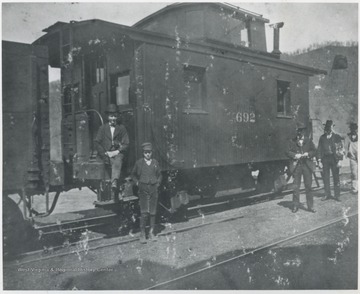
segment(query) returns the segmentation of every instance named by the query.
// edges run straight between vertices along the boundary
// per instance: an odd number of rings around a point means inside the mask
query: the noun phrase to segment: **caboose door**
[[[122,170],[124,175],[128,175],[135,161],[135,129],[134,110],[133,99],[130,88],[130,78],[131,80],[130,70],[124,70],[126,71],[117,72],[110,75],[110,103],[116,104],[120,115],[119,119],[119,123],[123,124],[127,131],[129,138],[129,147],[123,162]]]
[[[104,57],[96,56],[91,56],[85,64],[86,70],[85,87],[86,97],[89,97],[89,108],[96,110],[100,113],[103,118],[105,118],[105,110],[108,103],[109,103],[107,95],[106,68],[106,60]],[[99,116],[95,113],[89,113],[90,144],[90,148],[94,151],[94,141],[97,131],[101,124],[101,120]]]

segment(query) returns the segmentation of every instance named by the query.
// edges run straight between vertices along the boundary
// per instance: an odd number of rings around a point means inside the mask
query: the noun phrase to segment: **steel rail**
[[[293,235],[280,240],[273,241],[267,244],[259,246],[255,249],[217,263],[195,271],[175,278],[170,280],[165,281],[154,285],[142,290],[152,290],[162,286],[167,285],[173,282],[178,281],[197,274],[208,270],[223,264],[230,262],[234,260],[239,259],[263,250],[271,248],[280,244],[285,243],[294,239],[303,237],[309,234],[319,230],[323,229],[341,221],[347,218],[353,217],[359,214],[356,212],[349,215],[339,217],[319,226],[305,231],[298,234]]]
[[[42,253],[43,251],[44,253],[44,249],[40,249],[38,250],[32,251],[23,253],[18,256],[20,257],[24,257],[33,255]],[[102,235],[101,237],[97,237],[89,239],[87,242],[92,242],[104,239],[104,238]],[[83,243],[83,241],[79,241],[71,243],[67,246],[66,247],[70,247]],[[52,250],[60,249],[65,247],[64,245],[57,245],[59,246],[52,247]],[[16,263],[16,265],[20,265],[24,263]],[[26,263],[28,263],[28,261],[23,262]],[[68,254],[70,254],[69,252]]]
[[[176,233],[190,230],[210,225],[219,223],[239,219],[244,217],[242,216],[236,216],[238,217],[231,216],[233,217],[222,218],[224,219],[201,223],[177,229],[159,233],[157,236],[163,236],[170,235]],[[34,259],[29,260],[21,262],[17,262],[13,264],[8,264],[9,267],[13,266],[17,266],[30,263],[35,262],[51,259],[58,257],[61,257],[73,254],[77,252],[82,252],[80,251],[69,251],[71,252],[66,252],[58,254],[50,255],[45,257]],[[94,251],[100,249],[129,243],[134,242],[139,240],[139,237],[133,237],[125,240],[122,240],[106,244],[104,244],[94,247],[90,247],[85,251]],[[30,256],[37,253],[40,253],[44,250],[38,250],[36,251],[30,252],[23,254],[23,256],[27,255]],[[67,248],[77,245],[81,244],[85,241],[81,240],[68,245]],[[105,237],[99,237],[97,238],[90,239],[86,242],[101,240]],[[58,248],[63,248],[63,246],[58,246]],[[8,267],[5,264],[4,267]]]
[[[184,231],[186,231],[209,225],[237,219],[243,217],[241,216],[235,218],[233,217],[223,218],[223,219],[210,222],[206,222],[173,230],[166,232],[162,232],[157,235],[159,236],[163,236]],[[87,249],[89,250],[95,250],[107,247],[129,243],[134,242],[139,240],[138,236],[128,239],[119,241],[112,243],[102,245],[95,247]],[[28,260],[21,263],[17,263],[16,265],[20,265],[44,260],[69,255],[75,252],[67,252],[65,253],[57,254],[37,259]],[[38,254],[44,251],[42,248],[41,250],[37,250],[20,254],[19,257],[29,256],[33,255]],[[57,224],[41,227],[36,229],[46,228],[78,223],[80,221],[72,221],[70,222],[66,222],[59,225]],[[246,198],[255,198],[275,194],[274,192],[267,192],[253,195]],[[69,229],[63,229],[61,230],[43,233],[44,235],[54,233],[59,233],[63,232],[67,230],[73,230],[77,228],[71,228]],[[69,244],[67,247],[69,248],[84,243],[80,240]],[[102,240],[105,238],[103,236],[90,239],[86,242],[92,242]],[[105,216],[95,217],[91,220],[100,219],[108,217],[113,217],[117,214],[111,214]],[[278,194],[284,196],[292,192],[291,190],[285,190]],[[64,248],[63,244],[51,248],[54,250]],[[224,202],[216,203],[213,205],[219,205],[223,204],[230,203],[230,201],[226,201]],[[85,230],[86,226],[82,227],[78,227]],[[205,211],[202,215],[208,215]],[[320,189],[321,188],[316,188],[312,191]],[[233,201],[235,202],[240,201],[239,199]],[[106,223],[102,223],[101,225],[106,225]],[[196,216],[200,218],[200,215]]]
[[[33,228],[38,231],[40,230],[43,231],[43,230],[53,228],[57,228],[61,226],[67,226],[84,222],[90,222],[96,220],[100,220],[115,217],[118,215],[116,213],[112,213],[107,215],[99,216],[88,218],[76,220],[74,221],[62,222],[58,224],[53,224],[41,226],[37,226]],[[57,230],[44,232],[44,234],[59,233],[66,230],[70,230],[68,229],[64,229],[60,230]],[[74,228],[69,228],[72,229]]]
[[[244,197],[240,197],[236,199],[232,199],[223,201],[215,201],[211,203],[200,205],[189,207],[187,210],[189,211],[204,208],[218,206],[226,204],[241,202],[244,202],[250,200],[254,200],[272,196],[275,196],[275,198],[287,196],[293,192],[293,190],[288,189],[280,192],[271,191],[269,192],[264,192],[256,194],[250,195]],[[234,193],[233,195],[219,196],[214,198],[219,200],[222,198],[236,197],[236,195],[241,194],[243,193]],[[315,187],[317,188],[312,188],[311,191],[318,191],[324,188],[322,187]],[[303,188],[299,190],[299,192],[303,192],[306,190]],[[248,193],[253,191],[247,191],[244,193]]]
[[[121,245],[137,241],[139,240],[139,237],[133,237],[127,239],[100,245],[94,247],[90,247],[86,250],[79,251],[79,250],[70,251],[58,254],[51,255],[40,258],[32,259],[22,262],[18,262],[14,264],[4,265],[6,267],[17,266],[25,264],[47,260],[59,257],[63,257],[69,255],[79,252],[86,251],[94,251],[96,250],[114,246]],[[158,236],[163,236],[170,235],[176,233],[187,231],[211,225],[243,218],[243,215],[237,216],[231,215],[233,216],[223,218],[219,220],[215,220],[211,221],[184,227],[164,232],[159,233]],[[275,243],[278,244],[297,237],[307,233],[308,232],[301,233],[280,241],[276,241]],[[72,243],[67,247],[69,248],[83,243],[85,241],[82,240]],[[100,241],[104,239],[104,237],[97,237],[99,238],[88,239],[87,243],[96,241]],[[30,256],[33,254],[40,253],[44,250],[35,251],[23,254],[24,255]],[[309,232],[325,227],[329,225],[327,222],[326,224],[309,230]],[[345,218],[343,216],[331,221],[330,220],[330,224],[335,223]],[[259,247],[261,248],[256,249],[245,255],[258,251],[263,247]],[[357,212],[353,214],[347,217],[357,215]],[[242,255],[231,259],[235,259],[244,255]],[[275,245],[264,245],[268,247]],[[63,246],[59,246],[56,248],[63,248]]]
[[[107,225],[107,223],[98,223],[94,224],[88,224],[83,226],[67,228],[68,229],[61,229],[58,231],[45,232],[40,235],[43,236],[55,234],[61,234],[70,231],[74,231],[91,228]]]
[[[49,231],[41,232],[40,236],[45,236],[53,234],[61,234],[65,232],[71,231],[75,231],[85,229],[103,226],[109,225],[111,223],[103,223],[87,224],[83,226],[82,226],[66,228],[61,228],[55,231]],[[82,222],[86,222],[94,220],[98,220],[115,217],[118,216],[115,214],[112,214],[103,216],[98,217],[90,218],[84,220],[72,221],[59,224],[54,224],[46,226],[35,227],[34,229],[38,231],[42,231],[42,229],[47,228],[58,227],[64,225],[68,225],[77,224]],[[34,255],[40,253],[44,251],[43,249],[38,249],[40,250],[36,250],[22,253],[18,255],[18,257],[22,257]],[[88,240],[88,242],[91,242],[99,240],[104,239],[103,235],[102,237],[98,237],[94,238]],[[64,244],[52,247],[52,251],[53,250],[64,248]],[[67,246],[70,247],[76,245],[82,241],[78,241],[76,242],[71,243]]]
[[[60,233],[67,231],[82,229],[86,229],[90,225],[77,227],[72,227],[64,229],[58,229],[59,227],[64,226],[70,226],[76,224],[90,222],[97,220],[101,220],[109,218],[110,219],[118,215],[115,213],[105,215],[71,221],[64,222],[47,225],[34,226],[34,229],[38,231],[43,231],[42,235],[46,235]],[[250,195],[241,199],[235,199],[223,201],[210,203],[202,205],[198,205],[186,208],[189,211],[209,207],[238,202],[251,199],[274,195],[277,194],[274,192],[267,192],[258,194]],[[285,190],[278,194],[284,196],[290,193],[292,190]],[[217,199],[221,199],[223,197],[232,197],[240,193],[235,193],[231,196],[225,196],[217,197]],[[52,228],[56,228],[58,230],[50,231],[45,231]],[[314,188],[313,191],[320,189],[318,188]],[[164,209],[168,210],[165,206]],[[301,191],[305,189],[301,189]],[[103,225],[103,223],[99,225]]]
[[[184,227],[169,231],[159,233],[158,236],[162,236],[171,235],[171,234],[190,230],[210,225],[243,218],[243,216],[236,217],[232,216],[223,219],[211,221]],[[119,245],[125,244],[137,241],[139,240],[139,237],[134,237],[122,240],[107,244],[103,244],[98,246],[86,249],[87,251],[91,251],[103,248]],[[21,265],[33,262],[41,261],[58,257],[61,257],[73,254],[76,251],[70,251],[72,252],[67,252],[59,254],[50,255],[42,258],[34,259],[14,264],[15,265]],[[27,252],[18,256],[29,256],[37,254],[42,252],[45,250],[35,250],[37,251]],[[98,237],[87,240],[87,243],[91,242],[98,241],[105,239],[104,237]],[[83,241],[81,240],[69,244],[67,247],[69,248],[83,243]],[[266,195],[270,195],[275,192],[268,192],[270,193],[265,193],[257,194],[262,196]],[[62,245],[58,246],[52,248],[54,249],[60,249],[65,247]],[[281,196],[286,195],[288,191],[282,191]],[[317,190],[321,188],[316,188],[312,190]],[[253,198],[257,195],[253,195],[252,198]],[[239,201],[238,199],[233,201]],[[108,215],[109,217],[114,215]],[[95,218],[101,218],[100,216]],[[205,215],[207,213],[202,213]],[[63,224],[68,224],[67,222]],[[7,266],[12,266],[11,264]],[[104,223],[101,225],[105,225]],[[106,236],[107,238],[110,236]],[[223,204],[224,202],[220,203]],[[61,231],[58,232],[61,233]]]
[[[252,199],[275,195],[276,196],[285,196],[293,192],[291,190],[284,190],[280,192],[275,192],[273,191],[250,195],[242,198],[223,201],[214,201],[210,203],[202,205],[191,206],[186,209],[189,211],[199,209],[207,207],[216,206],[224,204],[234,203]],[[118,215],[115,213],[110,214],[77,220],[72,221],[62,222],[59,224],[56,223],[48,225],[34,226],[34,230],[41,230],[53,228],[56,228],[60,226],[66,226],[83,222],[90,222],[96,220],[100,220],[108,218],[116,217]],[[42,234],[60,233],[66,230],[77,229],[77,227],[74,228],[58,230],[47,232]],[[219,200],[219,199],[223,198],[234,197],[240,193],[234,193],[235,194],[231,195],[216,197],[214,198]],[[312,188],[312,191],[317,191],[323,189],[323,187]],[[305,191],[305,188],[299,190],[301,192]],[[245,192],[253,192],[252,190]],[[168,210],[165,206],[164,209]],[[85,227],[79,227],[80,229]]]

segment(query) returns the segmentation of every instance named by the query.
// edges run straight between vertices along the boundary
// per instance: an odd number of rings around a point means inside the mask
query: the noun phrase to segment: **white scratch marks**
[[[342,210],[343,215],[344,219],[344,226],[345,226],[349,223],[349,219],[347,214],[351,208],[352,207],[346,207],[348,208],[343,207]]]

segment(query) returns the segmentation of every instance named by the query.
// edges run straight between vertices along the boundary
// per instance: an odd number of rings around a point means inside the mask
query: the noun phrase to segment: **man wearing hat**
[[[300,205],[299,198],[299,192],[301,181],[302,175],[304,178],[304,182],[306,195],[307,207],[308,211],[315,213],[316,212],[313,207],[313,197],[311,189],[312,179],[312,175],[314,168],[314,163],[312,159],[316,153],[316,149],[314,144],[311,139],[305,136],[306,126],[300,122],[297,126],[297,133],[296,137],[290,140],[288,149],[287,154],[291,159],[290,166],[290,171],[294,178],[293,205],[292,213],[296,213],[298,210]]]
[[[334,198],[336,201],[340,201],[340,180],[339,178],[340,162],[343,158],[343,145],[341,136],[337,134],[333,131],[334,124],[332,120],[327,120],[324,127],[324,134],[320,137],[317,152],[317,157],[320,168],[323,167],[323,177],[325,192],[325,194],[322,200],[327,200],[332,198],[330,188],[330,169],[333,175],[334,187]]]
[[[358,132],[358,127],[357,123],[356,123],[351,122],[349,126],[350,130],[350,133],[348,133],[346,138],[345,139],[345,149],[348,159],[349,157],[350,163],[351,176],[352,188],[352,193],[357,194],[358,192],[357,184],[358,174],[357,152],[358,137],[357,130]]]
[[[98,156],[104,161],[105,165],[105,170],[109,173],[111,173],[111,197],[114,201],[118,202],[118,188],[122,165],[124,154],[128,147],[129,143],[129,139],[127,131],[125,127],[121,124],[117,124],[118,115],[117,106],[114,104],[108,104],[106,111],[108,122],[100,127],[98,131],[97,135],[95,139],[96,147],[98,152]]]
[[[150,224],[149,239],[156,242],[156,238],[154,233],[156,212],[158,201],[158,188],[162,179],[161,169],[157,160],[152,158],[152,153],[153,149],[151,143],[145,142],[147,143],[142,144],[143,158],[139,159],[135,164],[132,173],[132,177],[139,189],[138,192],[141,213],[140,220],[140,243],[146,243],[146,234],[145,230],[148,218],[150,215]]]

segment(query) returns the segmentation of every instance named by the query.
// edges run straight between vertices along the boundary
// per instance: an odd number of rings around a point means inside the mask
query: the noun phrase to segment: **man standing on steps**
[[[129,139],[127,131],[125,127],[121,124],[117,124],[118,115],[117,106],[114,104],[108,104],[106,111],[108,122],[100,127],[98,131],[97,135],[95,139],[98,155],[104,162],[106,171],[110,174],[111,180],[111,199],[117,202],[118,200],[118,188],[122,165],[124,154],[128,147],[129,143]]]
[[[323,177],[325,193],[324,198],[323,196],[322,201],[327,200],[332,198],[330,187],[330,169],[333,177],[334,187],[334,198],[336,201],[340,201],[340,179],[339,177],[340,163],[344,156],[344,152],[342,140],[341,136],[333,132],[334,124],[332,120],[327,120],[324,127],[324,134],[320,137],[317,152],[317,157],[320,168],[323,168]]]
[[[298,211],[300,204],[299,197],[300,197],[299,193],[301,182],[302,175],[304,177],[304,181],[307,205],[307,210],[314,213],[316,212],[313,207],[313,197],[311,189],[312,179],[312,175],[314,168],[314,163],[312,159],[316,153],[316,149],[314,144],[311,139],[305,136],[306,125],[298,123],[297,128],[297,133],[296,137],[292,139],[289,143],[287,154],[291,159],[290,166],[290,171],[294,178],[293,205],[292,213],[296,213]]]

